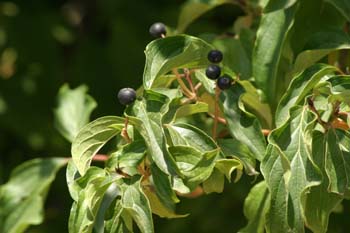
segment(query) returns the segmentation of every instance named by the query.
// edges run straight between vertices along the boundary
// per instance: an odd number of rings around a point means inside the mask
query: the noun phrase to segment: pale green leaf
[[[0,187],[0,220],[1,218],[0,232],[13,233],[19,233],[23,232],[31,225],[37,225],[43,222],[44,216],[44,204],[50,185],[53,181],[59,169],[67,163],[66,159],[62,158],[49,158],[45,159],[36,159],[30,160],[16,167],[11,173],[9,181]]]
[[[141,186],[141,177],[134,176],[130,179],[124,179],[124,183],[121,185],[122,193],[122,197],[121,202],[122,206],[132,217],[137,224],[142,233],[153,233],[154,231],[152,216],[151,207],[150,209],[150,204],[146,196],[143,192]]]
[[[237,170],[237,175],[235,179],[235,181],[238,181],[240,179],[243,168],[243,166],[239,160],[231,158],[232,159],[219,159],[215,161],[215,167],[223,174],[224,174],[228,181],[231,182],[231,176],[233,172],[233,171]]]
[[[269,144],[267,148],[267,152],[261,164],[261,169],[270,192],[271,201],[269,204],[269,210],[267,214],[267,219],[266,228],[267,232],[304,232],[304,222],[302,201],[305,196],[308,189],[321,183],[321,175],[319,170],[313,162],[311,152],[312,131],[315,125],[315,116],[305,106],[295,106],[290,111],[290,119],[281,126],[273,131],[269,137]]]
[[[166,125],[170,137],[173,145],[176,146],[190,146],[197,150],[202,152],[206,151],[210,151],[215,149],[218,147],[217,146],[214,140],[203,131],[191,125],[182,123],[179,123],[171,125]]]
[[[277,108],[276,113],[276,124],[278,128],[280,126],[289,119],[289,111],[292,107],[297,105],[303,103],[306,96],[311,94],[314,87],[319,83],[322,78],[328,74],[333,74],[337,69],[334,67],[322,64],[317,64],[307,69],[303,72],[294,78],[288,88],[287,91],[283,96]]]
[[[329,180],[325,171],[325,164],[326,158],[331,154],[335,152],[330,149],[339,146],[340,141],[334,140],[334,132],[330,131],[326,133],[326,135],[316,130],[313,135],[312,148],[312,152],[314,160],[317,166],[321,169],[323,176],[322,184],[319,186],[311,187],[305,198],[305,211],[304,209],[306,225],[314,232],[323,233],[327,232],[329,216],[334,209],[339,205],[343,198],[339,194],[331,193],[328,190]]]
[[[264,8],[264,13],[266,13],[282,9],[285,9],[292,6],[293,5],[298,1],[296,0],[269,0],[267,4]]]
[[[115,136],[121,131],[124,126],[125,119],[120,117],[112,116],[105,116],[91,122],[87,125],[82,128],[74,140],[72,144],[72,148],[71,150],[73,161],[78,170],[81,175],[84,175],[86,171],[89,167],[93,157],[109,140]]]
[[[208,179],[203,182],[203,188],[204,192],[208,194],[211,193],[215,192],[218,193],[222,193],[224,189],[225,178],[224,175],[217,169],[215,167],[212,173]]]
[[[78,87],[74,89],[70,89],[68,85],[64,84],[60,89],[57,97],[58,105],[55,109],[55,125],[57,129],[68,141],[72,142],[75,137],[83,126],[89,122],[89,118],[92,111],[96,108],[97,104],[91,96],[87,94],[88,88],[84,85]]]
[[[73,203],[69,219],[69,233],[88,233],[92,232],[94,223],[100,207],[102,201],[107,190],[111,185],[114,181],[121,178],[109,176],[106,171],[100,168],[94,167],[90,167],[85,174],[85,175],[79,178],[75,181],[80,188],[78,195],[77,201]]]

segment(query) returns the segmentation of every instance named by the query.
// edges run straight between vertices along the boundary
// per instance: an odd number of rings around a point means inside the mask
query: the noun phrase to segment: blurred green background
[[[172,27],[176,26],[177,19],[183,0],[140,0],[132,2],[125,0],[69,0],[35,0],[29,1],[20,0],[16,1],[0,1],[0,184],[6,182],[12,168],[24,161],[37,157],[70,156],[70,144],[54,129],[53,110],[56,105],[56,96],[61,84],[68,83],[72,88],[84,83],[89,86],[89,93],[97,100],[98,108],[93,112],[92,119],[105,115],[122,115],[123,108],[116,100],[117,90],[126,86],[136,88],[141,85],[144,62],[144,47],[153,39],[148,33],[149,26],[154,22],[161,21]],[[202,233],[235,232],[246,224],[243,214],[243,201],[252,185],[253,179],[245,177],[237,184],[228,184],[226,193],[201,197],[195,200],[185,198],[179,206],[179,213],[191,213],[186,219],[169,220],[156,218],[156,232],[198,232]],[[67,232],[67,224],[71,203],[65,180],[65,169],[61,169],[50,191],[46,205],[46,219],[42,225],[32,227],[27,231],[36,233],[49,232]],[[235,18],[243,12],[236,7],[229,8],[225,7],[217,10],[203,18],[202,22],[194,24],[189,31],[195,33],[216,30],[224,30],[227,26],[231,27]],[[338,220],[332,225],[340,230],[345,226],[336,222],[345,222],[345,215],[336,215],[331,218]],[[349,205],[345,205],[345,211],[350,212]]]

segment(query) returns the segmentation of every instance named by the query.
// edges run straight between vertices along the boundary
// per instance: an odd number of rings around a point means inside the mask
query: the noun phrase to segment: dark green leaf
[[[48,158],[46,159],[36,159],[30,160],[18,166],[12,172],[9,181],[0,187],[0,232],[13,233],[19,233],[23,232],[31,225],[37,225],[43,222],[43,218],[44,204],[50,185],[55,178],[56,174],[60,168],[66,164],[67,160],[63,158]]]
[[[238,141],[234,139],[221,139],[217,141],[222,151],[226,158],[231,157],[233,157],[239,159],[243,165],[247,174],[250,175],[258,175],[259,173],[255,170],[256,161],[254,156],[247,146]]]
[[[265,181],[262,181],[254,186],[246,198],[244,202],[244,214],[248,220],[248,224],[243,229],[239,230],[239,233],[265,233],[265,226],[266,220],[265,216],[267,212],[269,207],[270,197],[268,189]],[[275,231],[270,231],[273,232]]]
[[[325,1],[330,3],[336,7],[339,12],[348,20],[346,21],[350,21],[350,2],[346,0],[325,0]]]
[[[190,24],[202,15],[216,7],[226,3],[229,4],[233,4],[236,2],[229,0],[210,0],[212,1],[204,0],[199,0],[195,1],[187,1],[182,7],[178,20],[177,32],[179,33],[183,33]]]
[[[215,47],[217,49],[223,52],[224,60],[223,58],[222,64],[223,66],[232,72],[238,74],[241,79],[247,79],[251,78],[251,62],[248,57],[240,41],[240,40],[233,38],[220,38],[222,39],[217,39],[212,42],[212,43]]]
[[[88,89],[85,85],[80,86],[75,89],[70,89],[67,84],[61,87],[58,94],[58,105],[55,111],[55,125],[58,130],[68,141],[72,142],[75,137],[83,126],[89,122],[89,118],[92,111],[96,108],[97,104],[93,98],[87,94]]]
[[[164,173],[154,164],[152,164],[151,167],[152,179],[154,184],[154,188],[156,192],[156,194],[160,201],[169,212],[175,213],[175,203],[176,203],[180,202],[172,188],[171,182],[170,181],[170,177]]]
[[[240,83],[235,83],[230,89],[226,90],[221,93],[220,97],[223,107],[223,111],[228,124],[228,128],[232,136],[237,140],[241,142],[247,146],[253,154],[256,159],[261,160],[265,152],[266,143],[263,135],[261,132],[261,127],[259,122],[255,116],[245,111],[241,99],[244,90]]]
[[[255,79],[258,88],[262,90],[271,106],[273,110],[277,104],[276,102],[283,93],[283,88],[278,88],[284,85],[285,79],[284,81],[285,70],[281,70],[281,61],[283,57],[282,53],[286,42],[288,33],[293,25],[294,16],[296,9],[295,5],[286,9],[278,10],[267,14],[263,14],[257,34],[253,56],[253,76]]]
[[[296,0],[269,0],[267,4],[264,8],[264,13],[266,13],[282,9],[285,9],[290,7],[296,3],[298,1]]]
[[[73,161],[78,170],[81,175],[84,175],[86,171],[89,167],[93,157],[109,140],[115,136],[121,131],[124,126],[125,119],[120,117],[112,116],[105,116],[107,117],[102,117],[94,121],[83,127],[74,140],[72,144],[72,150],[71,150]]]

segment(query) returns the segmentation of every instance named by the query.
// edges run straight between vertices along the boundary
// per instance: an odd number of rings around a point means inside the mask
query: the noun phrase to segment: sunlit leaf
[[[83,127],[74,140],[72,144],[72,150],[71,150],[73,161],[78,170],[81,175],[84,175],[90,164],[93,157],[109,140],[115,136],[121,131],[124,126],[124,118],[112,116],[105,116],[107,117],[102,117],[94,121]]]
[[[174,68],[202,68],[209,64],[207,58],[207,54],[212,48],[212,46],[198,38],[186,35],[176,36],[158,39],[148,44],[145,51],[146,57],[146,61],[143,79],[143,85],[145,89],[149,89],[152,87],[154,80],[170,71]]]

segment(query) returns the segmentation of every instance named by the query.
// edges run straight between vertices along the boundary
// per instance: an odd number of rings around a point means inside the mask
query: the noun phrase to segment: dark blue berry
[[[149,33],[154,37],[162,37],[162,35],[166,36],[166,27],[163,23],[159,22],[155,22],[157,23],[152,24],[150,28],[149,29]]]
[[[220,77],[221,72],[221,68],[217,65],[212,64],[208,66],[205,73],[206,73],[206,76],[210,79],[215,80]]]
[[[130,88],[122,88],[118,93],[118,98],[119,102],[123,105],[129,105],[133,103],[135,101],[136,97],[136,91],[134,89]]]
[[[224,90],[230,88],[233,80],[232,79],[229,75],[224,75],[220,77],[217,80],[217,86],[222,90]]]
[[[221,51],[217,50],[212,50],[209,52],[207,57],[210,62],[214,63],[218,63],[222,61],[223,57],[223,55]]]

